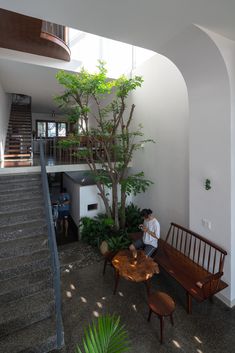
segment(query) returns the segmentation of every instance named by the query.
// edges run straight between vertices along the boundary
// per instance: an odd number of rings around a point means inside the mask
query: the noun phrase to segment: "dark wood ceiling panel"
[[[42,20],[19,14],[9,11],[0,8],[0,47],[6,48],[29,53],[63,60],[68,61],[70,60],[70,51],[65,42],[58,37],[41,31],[42,25]]]

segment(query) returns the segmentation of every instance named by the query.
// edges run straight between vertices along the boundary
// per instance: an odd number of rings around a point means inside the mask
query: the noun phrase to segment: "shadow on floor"
[[[68,231],[66,235],[65,228],[65,221],[63,220],[62,222],[58,221],[57,220],[56,235],[57,244],[58,246],[62,245],[77,241],[78,241],[78,229],[71,216],[69,216],[68,219]]]
[[[235,323],[235,309],[230,309],[216,299],[214,305],[208,301],[200,304],[193,302],[193,315],[187,315],[185,308],[185,292],[170,278],[164,273],[154,276],[152,280],[152,290],[164,290],[176,300],[176,310],[174,314],[175,326],[171,326],[170,320],[165,319],[164,344],[159,343],[159,319],[153,315],[150,323],[147,322],[148,311],[146,289],[142,283],[134,283],[120,278],[119,288],[116,295],[113,295],[114,277],[113,269],[109,266],[104,277],[102,273],[103,262],[101,256],[90,247],[81,243],[76,243],[76,249],[70,256],[66,249],[67,245],[63,247],[64,254],[61,259],[63,265],[62,272],[63,318],[65,333],[66,353],[75,353],[76,344],[81,343],[84,327],[99,315],[106,313],[114,313],[119,314],[128,331],[132,345],[132,353],[234,353],[235,341],[234,331]]]

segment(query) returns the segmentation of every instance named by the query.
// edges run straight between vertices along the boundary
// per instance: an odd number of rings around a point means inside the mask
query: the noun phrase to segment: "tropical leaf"
[[[84,353],[124,353],[130,351],[130,344],[127,332],[124,327],[120,322],[120,318],[115,315],[108,315],[103,316],[99,317],[95,323],[95,321],[90,325],[84,331],[83,345]],[[77,345],[76,353],[83,353],[81,349]]]

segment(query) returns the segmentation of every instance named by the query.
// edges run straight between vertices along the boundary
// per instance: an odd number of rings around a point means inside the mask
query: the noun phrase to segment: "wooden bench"
[[[155,260],[163,270],[164,270],[172,277],[186,290],[187,300],[187,309],[188,313],[192,313],[192,298],[196,299],[199,303],[207,299],[212,299],[213,295],[219,292],[228,286],[225,282],[222,281],[224,262],[227,252],[215,244],[194,232],[172,222],[165,240],[159,240],[158,249],[154,257]]]

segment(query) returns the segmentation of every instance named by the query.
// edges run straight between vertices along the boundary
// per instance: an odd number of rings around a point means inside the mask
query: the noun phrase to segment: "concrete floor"
[[[153,291],[158,289],[168,292],[176,301],[176,310],[174,314],[175,327],[172,327],[169,319],[165,318],[164,345],[159,343],[159,319],[152,314],[151,323],[147,322],[148,311],[146,289],[143,283],[134,283],[121,279],[116,296],[112,294],[114,282],[113,269],[108,266],[105,276],[101,275],[103,263],[96,257],[93,263],[81,268],[75,264],[74,259],[70,264],[68,256],[62,268],[63,317],[65,333],[66,353],[75,353],[76,344],[81,343],[84,327],[98,315],[106,313],[115,313],[121,316],[121,320],[125,325],[128,331],[132,346],[131,352],[136,353],[211,353],[235,353],[235,309],[230,309],[216,299],[213,305],[208,301],[200,304],[193,302],[193,315],[188,315],[185,310],[185,292],[171,279],[162,273],[153,277],[152,282]]]

